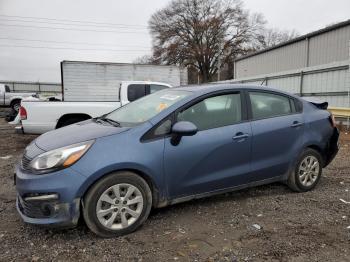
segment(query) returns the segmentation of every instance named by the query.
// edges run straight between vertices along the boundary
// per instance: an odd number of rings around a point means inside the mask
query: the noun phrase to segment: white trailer
[[[127,64],[121,63],[106,63],[94,62],[72,61],[63,61],[61,64],[62,90],[64,101],[88,101],[107,102],[120,100],[120,86],[123,81],[147,81],[167,83],[173,87],[188,84],[187,75],[187,69],[176,66],[154,65]]]

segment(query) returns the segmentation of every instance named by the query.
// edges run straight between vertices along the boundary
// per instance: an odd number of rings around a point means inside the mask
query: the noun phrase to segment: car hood
[[[71,125],[55,130],[46,133],[40,136],[35,140],[35,144],[41,149],[47,151],[55,149],[73,144],[95,139],[101,137],[108,136],[124,132],[130,129],[130,128],[112,126],[107,124],[103,124],[97,123],[93,120],[88,120],[75,124]]]

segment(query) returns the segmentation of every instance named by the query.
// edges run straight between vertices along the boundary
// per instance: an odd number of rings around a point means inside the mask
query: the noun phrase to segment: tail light
[[[22,120],[26,120],[27,118],[27,111],[26,110],[22,105],[19,110],[20,119]]]
[[[329,119],[333,128],[337,127],[336,126],[335,118],[333,114],[330,114]]]

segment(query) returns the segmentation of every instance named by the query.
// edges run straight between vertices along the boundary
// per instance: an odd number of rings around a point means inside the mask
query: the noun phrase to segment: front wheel
[[[288,179],[288,186],[293,190],[299,192],[305,192],[311,190],[316,186],[320,179],[322,172],[322,158],[320,154],[315,150],[308,148],[302,154],[297,162],[293,172],[290,175]]]
[[[84,199],[83,215],[86,223],[90,230],[99,236],[104,237],[114,237],[128,234],[132,232],[142,225],[149,215],[152,205],[152,193],[146,181],[136,174],[129,172],[119,172],[110,175],[100,180],[89,190]]]

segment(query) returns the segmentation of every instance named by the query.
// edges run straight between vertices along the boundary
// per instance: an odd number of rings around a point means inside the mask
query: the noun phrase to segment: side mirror
[[[178,145],[180,141],[182,136],[191,136],[195,135],[198,131],[198,129],[193,123],[186,121],[181,121],[176,123],[175,123],[172,128],[172,137],[171,141],[172,145]]]

